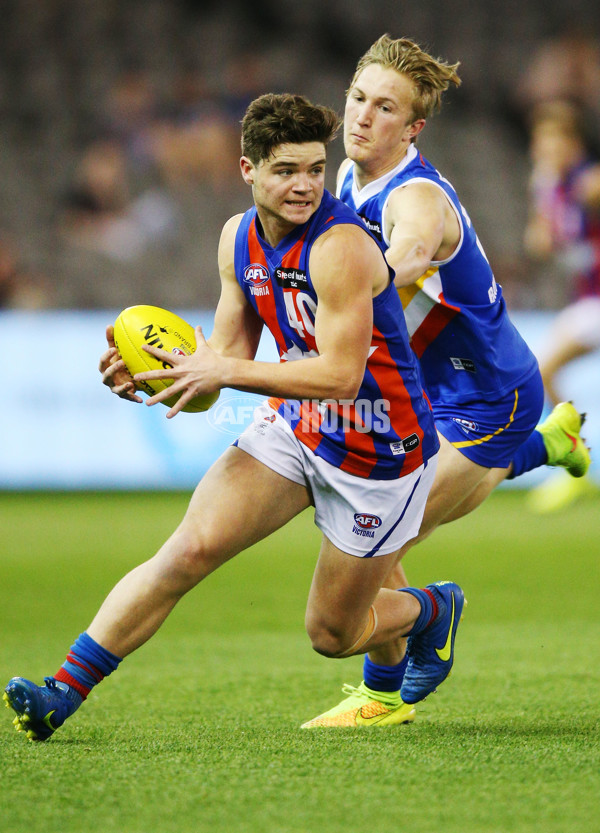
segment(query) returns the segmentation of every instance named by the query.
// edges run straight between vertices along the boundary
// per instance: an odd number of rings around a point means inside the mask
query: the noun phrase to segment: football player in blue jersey
[[[402,301],[413,350],[419,359],[425,388],[432,405],[441,444],[440,459],[419,535],[405,545],[402,554],[441,524],[460,517],[477,507],[501,481],[542,465],[564,466],[575,478],[584,475],[590,463],[589,453],[580,435],[582,417],[570,403],[560,403],[546,421],[535,430],[543,408],[543,387],[537,361],[509,319],[504,298],[471,221],[452,186],[418,150],[416,142],[429,117],[440,105],[443,92],[452,84],[459,85],[458,67],[433,57],[409,39],[393,39],[384,34],[359,61],[347,93],[344,122],[344,144],[347,157],[338,174],[338,196],[361,216],[369,228],[383,242]],[[305,726],[355,726],[357,709],[384,705],[400,691],[411,647],[405,654],[406,639],[370,652],[365,657],[363,681],[359,687],[345,686],[347,698],[309,723]],[[400,563],[388,579],[390,588],[407,584]]]
[[[412,704],[426,696],[448,675],[453,663],[455,636],[464,600],[459,586],[448,581],[397,591],[382,586],[404,543],[418,532],[435,467],[439,444],[431,411],[422,390],[417,362],[412,352],[392,274],[379,245],[355,212],[324,190],[326,147],[340,121],[332,110],[313,105],[301,96],[265,95],[250,104],[242,125],[241,175],[252,190],[255,206],[225,223],[219,246],[221,294],[209,343],[196,328],[196,353],[182,357],[151,346],[148,351],[165,362],[165,369],[138,375],[135,379],[172,378],[167,396],[181,395],[166,415],[172,417],[195,395],[228,386],[273,397],[256,410],[254,422],[214,464],[197,486],[182,522],[156,555],[129,572],[111,591],[86,631],[77,637],[60,669],[41,686],[19,676],[8,682],[3,699],[16,712],[15,723],[32,740],[46,741],[78,708],[92,689],[157,631],[182,596],[230,558],[265,537],[311,505],[323,536],[307,604],[306,626],[314,649],[327,657],[346,657],[411,635],[411,657],[400,694],[362,712],[364,725],[409,722],[415,713]],[[99,362],[104,382],[119,396],[142,402],[113,345],[113,331],[108,329],[109,348]],[[280,363],[253,361],[264,324],[271,330],[280,351]],[[388,421],[367,425],[366,409],[385,400]],[[145,401],[151,405],[164,400],[163,391]],[[343,425],[344,405],[350,425]]]

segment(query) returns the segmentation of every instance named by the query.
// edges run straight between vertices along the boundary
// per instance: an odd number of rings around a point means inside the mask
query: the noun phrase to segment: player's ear
[[[407,126],[406,134],[410,142],[414,142],[416,138],[421,131],[425,127],[426,121],[425,119],[418,119],[413,122]]]
[[[240,167],[243,179],[249,185],[254,185],[254,166],[248,157],[242,156],[240,160]]]

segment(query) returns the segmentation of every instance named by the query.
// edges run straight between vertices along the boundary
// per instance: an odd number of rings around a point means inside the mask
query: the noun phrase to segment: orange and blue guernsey
[[[390,195],[396,189],[421,181],[433,184],[443,191],[454,209],[461,231],[460,241],[454,253],[446,261],[432,262],[430,269],[413,284],[399,290],[413,350],[419,359],[426,391],[434,408],[439,403],[447,405],[478,402],[495,402],[524,383],[538,372],[536,359],[510,320],[500,286],[496,281],[489,263],[467,213],[461,204],[453,187],[412,144],[397,167],[359,190],[354,180],[354,167],[351,163],[343,173],[338,190],[339,198],[359,214],[373,234],[389,249],[390,242],[386,234],[386,209]]]
[[[418,365],[410,348],[401,306],[390,275],[390,285],[373,300],[373,334],[365,374],[356,400],[335,402],[296,401],[271,398],[269,404],[285,418],[298,439],[317,455],[344,471],[364,478],[393,479],[412,472],[435,454],[439,446],[430,406],[423,393]],[[348,207],[325,191],[321,205],[308,222],[297,227],[274,248],[263,239],[255,206],[244,214],[237,232],[235,246],[235,274],[244,294],[274,336],[281,361],[308,359],[318,355],[314,324],[318,300],[311,278],[309,264],[311,249],[316,239],[336,224],[353,224],[368,232],[361,219]]]

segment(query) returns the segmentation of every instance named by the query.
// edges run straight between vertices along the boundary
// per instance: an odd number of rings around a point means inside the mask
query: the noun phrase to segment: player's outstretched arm
[[[430,183],[415,183],[395,190],[390,197],[385,218],[388,229],[390,244],[385,256],[395,272],[395,282],[397,286],[407,286],[413,283],[425,273],[434,259],[444,259],[438,254],[445,245],[452,252],[460,237],[460,228],[447,199],[440,189]]]

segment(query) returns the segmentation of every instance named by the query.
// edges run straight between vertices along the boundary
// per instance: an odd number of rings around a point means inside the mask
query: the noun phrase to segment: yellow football
[[[131,375],[151,370],[166,368],[172,365],[158,359],[142,349],[144,345],[151,345],[179,355],[190,355],[196,350],[196,341],[193,327],[174,313],[158,307],[147,305],[135,305],[127,308],[120,313],[114,324],[114,338],[117,349]],[[200,412],[208,410],[218,399],[220,391],[195,397],[182,410],[188,412]],[[156,380],[138,382],[145,393],[153,395],[167,388],[172,384],[172,380]],[[161,402],[171,408],[180,396],[175,395]]]

